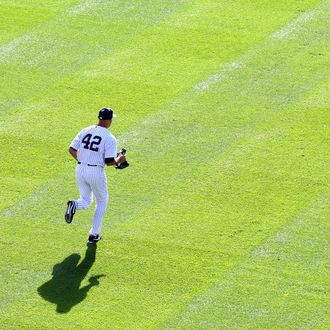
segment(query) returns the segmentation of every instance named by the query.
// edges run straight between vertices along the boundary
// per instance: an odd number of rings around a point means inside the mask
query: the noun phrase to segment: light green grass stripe
[[[317,329],[329,327],[329,316],[327,312],[330,307],[327,291],[330,278],[328,268],[328,256],[330,252],[328,243],[329,237],[329,207],[330,191],[328,190],[311,203],[301,214],[245,257],[231,269],[223,275],[223,279],[198,296],[187,306],[185,310],[172,320],[167,322],[164,328],[175,329],[299,329]]]
[[[302,29],[306,30],[306,26],[308,22],[316,18],[317,14],[317,9],[315,10],[311,10],[303,13],[295,19],[288,24],[288,25],[273,33],[270,37],[276,39],[281,39],[290,37],[301,30]]]

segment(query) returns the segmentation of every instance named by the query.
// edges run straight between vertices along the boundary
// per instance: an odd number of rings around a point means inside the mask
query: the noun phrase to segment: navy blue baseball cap
[[[98,118],[102,120],[110,120],[116,117],[116,115],[114,114],[112,109],[110,108],[105,107],[103,108],[99,111],[99,113]]]

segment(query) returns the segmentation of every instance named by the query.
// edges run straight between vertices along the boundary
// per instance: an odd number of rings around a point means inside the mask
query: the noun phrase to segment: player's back
[[[92,165],[96,165],[104,167],[105,163],[105,158],[114,157],[116,156],[116,139],[110,132],[107,128],[98,125],[94,125],[83,129],[76,137],[73,141],[71,146],[78,151],[77,155],[77,159],[81,164]]]

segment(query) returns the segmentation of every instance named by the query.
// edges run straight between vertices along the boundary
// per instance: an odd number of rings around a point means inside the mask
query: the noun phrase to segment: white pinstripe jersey
[[[103,167],[105,166],[105,158],[112,158],[116,157],[117,151],[117,142],[116,138],[112,135],[108,129],[97,125],[92,126],[88,127],[81,130],[74,139],[71,144],[70,147],[78,151],[77,156],[77,160],[83,164],[97,165]]]

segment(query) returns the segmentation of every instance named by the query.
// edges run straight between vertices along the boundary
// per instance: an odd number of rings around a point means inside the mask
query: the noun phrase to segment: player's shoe
[[[76,212],[76,206],[74,201],[70,200],[67,202],[67,206],[65,214],[65,220],[67,223],[71,223],[73,219],[73,217]]]
[[[88,244],[95,244],[100,240],[103,238],[98,234],[96,235],[89,235],[89,237],[87,243]]]

